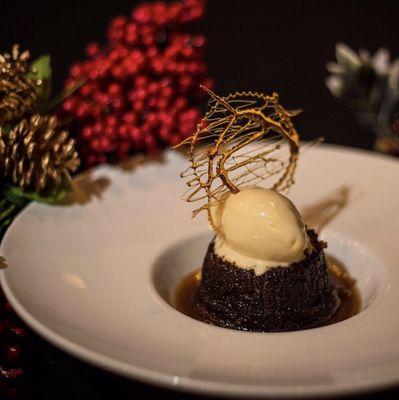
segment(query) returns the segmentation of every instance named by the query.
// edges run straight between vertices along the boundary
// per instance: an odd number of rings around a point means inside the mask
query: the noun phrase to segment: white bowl
[[[351,185],[354,195],[348,204],[323,232],[323,238],[329,242],[328,252],[343,261],[358,283],[363,299],[363,309],[357,316],[330,326],[310,330],[285,333],[254,333],[229,330],[208,325],[181,314],[169,305],[176,286],[184,275],[199,267],[211,236],[204,217],[190,218],[192,207],[179,199],[185,187],[177,174],[185,168],[185,160],[178,154],[166,153],[166,164],[147,164],[130,173],[109,167],[99,167],[94,176],[109,179],[110,184],[101,198],[94,198],[86,204],[52,207],[36,204],[29,206],[15,221],[4,238],[1,249],[10,266],[1,273],[1,282],[7,297],[23,320],[46,339],[73,355],[106,369],[154,384],[192,392],[243,397],[295,397],[346,394],[385,387],[399,383],[399,321],[396,315],[399,298],[398,237],[399,162],[369,153],[332,146],[322,146],[306,152],[301,158],[295,186],[289,195],[300,209],[332,193],[344,184]]]

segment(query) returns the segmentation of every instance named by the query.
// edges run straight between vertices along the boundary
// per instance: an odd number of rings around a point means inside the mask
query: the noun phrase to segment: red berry
[[[113,17],[115,18],[112,20],[110,25],[115,28],[120,28],[124,27],[128,20],[126,16],[122,15],[118,15],[120,16]]]
[[[173,118],[168,113],[164,112],[159,114],[159,118],[161,121],[163,126],[166,126],[167,128],[173,125]]]
[[[165,143],[169,143],[168,142],[170,138],[170,129],[166,126],[160,126],[159,131],[159,136]]]
[[[169,101],[167,99],[163,98],[159,98],[157,101],[157,108],[160,110],[168,109],[167,108],[169,104]]]
[[[111,74],[117,79],[122,79],[124,77],[125,73],[123,67],[119,65],[116,65],[111,68]]]
[[[128,112],[124,114],[123,113],[122,120],[130,125],[133,125],[136,121],[137,119],[136,114],[135,114],[131,112]]]
[[[101,147],[99,139],[93,139],[91,142],[91,148],[96,152],[100,150],[100,145]]]
[[[145,105],[143,101],[135,101],[132,105],[133,109],[138,113],[142,112],[143,110],[144,112]]]
[[[114,96],[119,95],[122,91],[122,87],[119,83],[113,82],[114,83],[110,83],[107,89],[108,93],[112,96]]]
[[[25,338],[26,336],[26,332],[24,328],[17,326],[12,326],[9,328],[12,333],[16,338],[21,339]]]
[[[170,142],[172,146],[177,145],[179,142],[180,144],[181,139],[179,135],[175,134],[170,137]]]
[[[105,124],[108,126],[113,127],[117,125],[118,121],[115,115],[107,115],[105,119]]]
[[[82,86],[79,91],[80,94],[85,97],[89,95],[92,91],[93,90],[93,86],[89,84],[86,84]]]
[[[140,6],[132,12],[132,17],[139,23],[143,24],[147,23],[151,20],[152,16],[151,10],[149,6],[148,5],[144,3],[144,4]]]
[[[129,130],[129,132],[130,136],[134,143],[137,148],[140,148],[142,143],[142,134],[140,129],[136,127],[131,127]]]
[[[144,86],[148,83],[148,79],[147,76],[143,75],[137,75],[139,76],[135,77],[135,85],[138,86]]]
[[[96,122],[93,126],[93,130],[95,134],[98,134],[102,132],[103,128],[103,124],[100,122]]]
[[[147,134],[144,138],[144,144],[146,149],[150,154],[156,152],[157,148],[157,145],[155,140],[154,137]]]
[[[192,39],[192,43],[194,47],[201,48],[203,48],[206,44],[206,40],[204,36],[198,35]]]
[[[86,46],[86,53],[89,57],[93,57],[97,55],[100,51],[100,48],[98,44],[94,42],[90,43]]]
[[[111,104],[114,111],[117,111],[123,108],[124,104],[123,100],[120,98],[115,98],[114,100],[113,98],[110,104]]]
[[[187,103],[187,102],[184,98],[180,97],[178,98],[177,98],[174,104],[175,108],[178,110],[180,110],[186,107]]]
[[[63,110],[67,112],[71,112],[73,109],[75,105],[75,101],[73,97],[69,97],[71,98],[66,99],[62,106]]]
[[[102,151],[107,152],[111,150],[111,143],[109,139],[105,137],[104,137],[99,140],[99,146]],[[107,133],[107,127],[105,130],[105,133]]]
[[[204,79],[201,84],[203,86],[204,86],[209,89],[213,89],[214,85],[214,81],[211,79]]]
[[[113,28],[115,29],[109,29],[107,35],[110,41],[112,41],[117,42],[123,38],[124,34],[124,33],[123,29],[117,28]]]
[[[118,127],[118,133],[121,138],[127,138],[129,135],[129,129],[127,125],[123,124]]]
[[[87,126],[85,126],[82,131],[82,136],[86,139],[92,137],[94,132],[92,128],[93,127]]]
[[[163,74],[164,73],[166,68],[164,63],[163,60],[159,59],[154,59],[151,64],[152,68],[153,69],[155,73],[159,74]]]
[[[21,361],[21,348],[18,346],[8,345],[10,346],[5,346],[4,351],[3,349],[4,356],[7,361],[8,362],[15,365],[17,362]]]
[[[71,77],[75,78],[80,77],[82,73],[82,69],[80,65],[78,64],[73,64],[70,68],[70,73]]]

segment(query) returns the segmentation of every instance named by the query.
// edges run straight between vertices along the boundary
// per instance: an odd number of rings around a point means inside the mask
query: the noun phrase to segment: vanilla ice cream
[[[215,240],[215,253],[220,257],[242,268],[253,269],[258,276],[272,267],[279,266],[285,266],[301,260],[305,257],[304,251],[310,247],[305,226],[296,208],[289,199],[273,190],[256,187],[243,189],[237,194],[231,193],[224,197],[218,206],[213,207],[212,214],[215,224],[220,227],[220,231]]]

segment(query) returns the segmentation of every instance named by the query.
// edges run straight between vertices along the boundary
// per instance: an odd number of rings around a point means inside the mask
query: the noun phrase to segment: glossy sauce
[[[330,320],[320,326],[324,326],[345,320],[359,313],[361,306],[361,299],[359,291],[356,285],[356,281],[346,272],[345,266],[332,256],[327,255],[327,260],[329,267],[330,276],[336,288],[340,303],[339,307],[336,312]],[[195,305],[195,296],[199,287],[201,278],[199,269],[184,278],[176,290],[175,304],[175,308],[179,311],[197,320],[201,320],[201,316],[197,313]]]

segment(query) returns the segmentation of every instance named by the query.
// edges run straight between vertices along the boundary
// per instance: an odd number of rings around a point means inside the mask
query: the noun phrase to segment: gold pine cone
[[[70,180],[70,173],[75,171],[80,163],[78,155],[75,149],[75,140],[69,137],[68,131],[57,131],[57,118],[53,116],[43,116],[36,114],[29,118],[23,119],[7,133],[0,128],[0,167],[3,171],[3,175],[8,181],[26,191],[34,191],[39,192],[43,190],[60,186],[65,178]]]
[[[36,103],[37,97],[37,85],[41,83],[34,81],[26,76],[29,71],[29,66],[28,61],[30,56],[29,51],[25,50],[24,52],[20,53],[18,45],[14,45],[10,54],[8,53],[0,54],[0,125],[12,120],[22,117],[24,113],[32,110]]]

